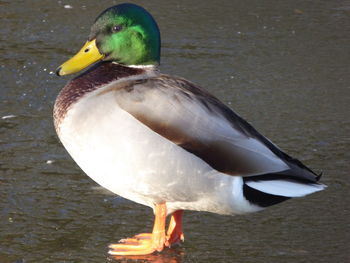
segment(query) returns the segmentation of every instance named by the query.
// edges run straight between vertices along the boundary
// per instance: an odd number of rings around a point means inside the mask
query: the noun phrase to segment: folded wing
[[[316,177],[314,173],[300,162],[284,153],[267,139],[256,131],[253,127],[230,109],[209,93],[186,80],[165,75],[161,75],[151,78],[137,79],[110,85],[109,91],[114,92],[116,101],[119,106],[155,132],[171,141],[206,162],[213,168],[228,175],[251,176],[270,174],[281,174],[292,178],[316,182]]]

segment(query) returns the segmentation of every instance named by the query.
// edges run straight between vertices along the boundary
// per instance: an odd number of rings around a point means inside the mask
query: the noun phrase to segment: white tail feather
[[[262,192],[274,195],[289,197],[299,197],[303,196],[319,191],[323,190],[326,186],[322,184],[308,184],[290,181],[282,180],[264,180],[260,181],[250,181],[245,183],[250,187]]]

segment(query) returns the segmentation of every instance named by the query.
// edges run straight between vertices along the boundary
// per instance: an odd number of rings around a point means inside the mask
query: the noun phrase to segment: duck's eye
[[[122,30],[122,26],[120,25],[116,25],[112,27],[112,32],[114,33],[118,32]]]

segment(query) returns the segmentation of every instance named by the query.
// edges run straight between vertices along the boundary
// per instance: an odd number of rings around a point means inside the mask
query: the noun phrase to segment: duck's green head
[[[108,61],[112,61],[126,65],[158,65],[160,61],[160,34],[158,26],[152,16],[142,7],[132,4],[125,3],[111,7],[100,14],[91,28],[91,31],[88,40],[78,53],[59,67],[56,71],[57,75],[65,75],[77,72],[94,63],[101,60]]]

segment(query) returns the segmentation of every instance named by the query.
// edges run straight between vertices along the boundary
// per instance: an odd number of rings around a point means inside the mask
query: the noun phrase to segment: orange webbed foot
[[[167,234],[165,234],[166,211],[166,207],[165,203],[161,204],[157,204],[155,207],[155,220],[153,229],[152,233],[143,233],[136,235],[133,237],[120,240],[118,244],[111,244],[109,247],[109,254],[115,256],[132,256],[147,255],[151,254],[156,251],[160,252],[166,247],[170,247],[174,245],[184,241],[184,237],[182,229],[182,222],[183,210],[179,210],[174,212],[171,217]]]
[[[182,222],[183,210],[176,210],[172,215],[169,225],[166,238],[166,244],[164,244],[168,247],[170,247],[176,244],[180,243],[184,241],[184,236],[182,228]]]
[[[159,252],[163,250],[166,239],[165,236],[166,207],[164,202],[164,204],[155,205],[155,221],[152,233],[145,233],[139,234],[131,238],[123,239],[119,241],[120,243],[110,245],[109,248],[110,249],[108,253],[111,255],[147,255],[157,251]]]
[[[109,245],[109,254],[112,255],[147,255],[159,250],[160,252],[163,248],[163,246],[158,246],[157,242],[155,242],[152,238],[152,233],[143,233],[130,238],[120,240],[119,243]]]

